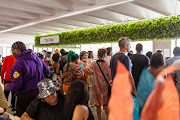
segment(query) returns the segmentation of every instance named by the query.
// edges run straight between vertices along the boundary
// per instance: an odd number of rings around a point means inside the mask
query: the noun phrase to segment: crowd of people
[[[94,55],[92,51],[82,51],[78,54],[73,51],[66,52],[64,49],[56,49],[54,53],[44,50],[43,53],[34,54],[32,50],[26,48],[25,44],[19,41],[14,43],[11,48],[12,55],[8,56],[4,59],[1,71],[1,80],[4,85],[4,93],[0,85],[0,107],[5,108],[8,108],[7,99],[11,90],[12,96],[11,105],[12,103],[12,111],[16,111],[17,116],[21,117],[21,120],[60,120],[58,119],[67,120],[94,120],[94,118],[91,109],[95,107],[96,108],[98,120],[102,120],[101,111],[102,111],[101,106],[104,110],[108,119],[109,112],[108,103],[111,96],[111,87],[117,71],[117,61],[120,61],[128,71],[128,77],[132,88],[131,92],[133,99],[137,100],[137,105],[135,109],[139,117],[148,97],[151,93],[153,89],[154,81],[158,74],[162,71],[166,71],[165,66],[175,65],[180,67],[180,47],[175,47],[173,53],[174,57],[164,60],[163,53],[158,51],[154,54],[150,51],[143,55],[142,53],[143,49],[143,45],[139,43],[136,46],[136,54],[134,54],[129,50],[131,49],[130,44],[131,40],[127,37],[121,37],[118,42],[119,47],[119,51],[113,55],[111,47],[98,49],[98,59],[94,60]],[[179,70],[171,73],[175,83],[180,98],[180,70]],[[145,85],[150,86],[149,91],[145,94],[143,93]],[[148,83],[148,85],[146,81],[152,81]],[[136,119],[135,118],[134,114],[131,115]]]

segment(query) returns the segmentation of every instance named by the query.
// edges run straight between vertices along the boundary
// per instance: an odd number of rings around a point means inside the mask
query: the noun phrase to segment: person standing
[[[2,86],[0,84],[0,108],[4,108],[4,109],[8,108],[8,103],[3,92]]]
[[[151,58],[153,53],[150,51],[149,50],[146,54],[146,55],[150,60]]]
[[[111,71],[107,62],[104,61],[104,59],[106,56],[106,49],[99,49],[98,52],[98,60],[91,63],[85,68],[85,72],[86,71],[90,74],[92,79],[91,79],[93,90],[92,94],[93,92],[94,103],[97,109],[98,120],[101,120],[101,106],[103,106],[106,114],[108,118],[108,103],[110,96],[108,93],[108,87],[111,83],[112,82],[111,77]]]
[[[85,51],[81,51],[80,54],[80,59],[79,63],[78,63],[82,70],[84,70],[87,64],[88,53]]]
[[[92,94],[93,90],[92,84],[91,80],[92,82],[91,78],[92,80],[92,76],[87,73],[89,72],[84,72],[85,76],[87,76],[87,83],[89,94],[89,101],[91,102],[89,102],[92,109],[94,107],[94,103],[93,92]],[[94,55],[93,51],[88,51],[87,65],[88,65],[92,62],[94,61]]]
[[[173,63],[173,62],[180,59],[180,46],[179,48],[178,46],[174,48],[173,51],[174,57],[170,58],[165,61],[166,62],[166,66],[174,64]]]
[[[15,62],[17,60],[12,56],[14,55],[9,55],[11,56],[6,56],[4,60],[3,65],[1,71],[1,79],[3,84],[11,83],[10,71],[12,66]],[[11,91],[12,95],[11,94],[12,100],[11,98],[12,111],[16,110],[15,109],[15,96],[14,91]],[[4,93],[7,100],[8,102],[8,98],[10,91],[5,91],[4,89]]]
[[[63,75],[62,75],[64,79],[63,84],[63,92],[66,94],[69,87],[71,83],[75,80],[83,80],[84,82],[84,73],[80,66],[78,65],[79,59],[79,55],[72,51],[70,52],[69,52],[67,60],[67,62],[63,68]]]
[[[52,59],[51,56],[52,52],[48,51],[49,52],[46,52],[44,61],[45,63],[48,67],[52,66],[51,59]]]
[[[61,75],[62,73],[60,71],[60,65],[59,61],[60,57],[59,53],[54,53],[52,57],[53,61],[54,61],[53,68],[54,74],[53,72],[52,81],[54,82],[55,86],[57,86],[59,89],[62,85]]]
[[[180,70],[176,70],[175,72],[171,73],[173,78],[175,82],[176,87],[178,92],[179,98],[180,100]],[[180,59],[175,61],[174,61],[172,65],[175,66],[179,66],[180,68]]]
[[[67,62],[68,54],[68,52],[67,52],[63,49],[60,50],[61,56],[61,58],[59,62],[60,62],[60,69],[62,72],[63,74],[63,68]]]
[[[94,61],[94,55],[93,51],[88,51],[88,53],[87,64],[89,64]]]
[[[11,83],[9,83],[5,84],[5,90],[8,91],[15,91],[17,97],[16,108],[16,112],[19,117],[24,113],[27,107],[37,95],[39,91],[38,92],[37,84],[40,80],[44,79],[50,72],[49,68],[45,64],[40,58],[35,55],[34,54],[32,50],[26,49],[25,43],[18,41],[12,44],[11,50],[13,55],[16,59],[17,60],[13,65],[11,68],[10,74],[11,78]]]
[[[106,47],[107,55],[105,58],[105,60],[110,66],[110,60],[112,56],[112,47],[108,47],[107,49]]]
[[[133,64],[132,69],[132,73],[134,80],[136,88],[137,89],[138,84],[141,73],[144,67],[148,67],[150,62],[149,61],[148,57],[142,54],[143,49],[143,45],[140,43],[139,42],[136,46],[136,49],[137,53],[131,56],[132,66]]]
[[[132,78],[131,69],[131,63],[129,57],[124,54],[130,51],[130,40],[131,42],[130,38],[126,37],[121,37],[118,42],[118,43],[120,50],[120,51],[112,56],[110,63],[111,72],[112,80],[113,80],[116,74],[117,63],[117,59],[118,60],[123,63],[129,72],[130,74],[129,73],[130,80],[132,87],[132,92],[135,96],[136,94],[136,90],[133,77]]]

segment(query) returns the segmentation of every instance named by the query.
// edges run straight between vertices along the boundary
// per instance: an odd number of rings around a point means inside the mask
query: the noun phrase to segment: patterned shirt
[[[67,64],[63,67],[63,74],[64,80],[63,84],[68,85],[70,85],[72,81],[77,80],[84,80],[84,73],[82,69],[81,70],[80,66],[73,63],[70,63],[69,66],[68,72],[66,72]]]

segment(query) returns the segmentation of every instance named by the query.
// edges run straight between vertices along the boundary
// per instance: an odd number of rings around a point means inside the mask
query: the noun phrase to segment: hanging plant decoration
[[[133,22],[123,23],[111,25],[102,26],[84,29],[69,31],[51,34],[43,35],[39,35],[35,36],[35,46],[40,47],[45,47],[62,46],[75,45],[86,44],[101,43],[116,42],[121,37],[128,37],[132,40],[134,41],[155,40],[165,40],[169,39],[178,38],[180,37],[180,16],[173,16],[169,17],[155,19]],[[59,35],[59,43],[46,44],[44,45],[40,44],[40,38],[43,37],[47,36],[51,36],[53,35]]]

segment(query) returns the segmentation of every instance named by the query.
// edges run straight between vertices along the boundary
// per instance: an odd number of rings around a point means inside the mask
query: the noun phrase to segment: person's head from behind
[[[13,44],[11,48],[12,54],[15,58],[22,52],[26,50],[26,47],[24,43],[19,41],[18,41],[14,43]]]
[[[88,51],[88,58],[89,58],[93,59],[94,57],[93,51]]]
[[[38,52],[36,55],[41,59],[43,60],[44,57],[43,54],[42,54]]]
[[[129,53],[133,55],[133,51],[131,49]]]
[[[88,53],[85,51],[81,51],[80,54],[80,60],[87,59],[88,57]]]
[[[60,58],[60,54],[58,53],[54,53],[52,57],[52,58],[54,62],[58,62]]]
[[[70,62],[73,63],[78,64],[79,62],[79,55],[72,51],[68,53],[67,63],[66,72],[68,72]]]
[[[98,57],[100,60],[104,60],[104,59],[106,56],[106,49],[102,48],[103,49],[99,49],[98,52]]]
[[[160,53],[162,54],[162,50],[158,50],[155,52]]]
[[[174,56],[180,56],[180,46],[179,48],[178,46],[174,48],[173,51]]]
[[[140,43],[139,42],[136,46],[136,50],[137,52],[141,52],[143,49],[143,45]]]
[[[50,58],[52,53],[53,52],[47,51],[45,55],[45,58]]]
[[[107,49],[106,47],[107,52],[107,56],[112,56],[112,47],[108,47]]]
[[[127,37],[121,37],[118,42],[119,48],[125,52],[129,52],[131,47],[130,48],[130,43],[131,39]]]
[[[68,91],[66,95],[64,109],[65,109],[64,114],[65,112],[65,118],[67,118],[67,120],[71,119],[74,109],[77,105],[88,105],[89,98],[89,94],[87,86],[84,82],[79,80],[76,80],[72,82],[68,89]]]
[[[129,57],[131,57],[133,55],[133,53],[132,55],[129,51],[127,55]]]
[[[69,51],[68,57],[68,61],[73,63],[78,64],[79,62],[79,55],[72,51],[70,53]]]
[[[150,51],[149,50],[146,54],[147,57],[148,55],[149,59],[151,59],[152,55],[152,52]]]
[[[39,90],[38,99],[41,99],[43,103],[44,102],[45,102],[52,106],[56,105],[58,101],[58,99],[56,91],[60,90],[59,89],[59,88],[55,86],[52,80],[48,78],[46,78],[44,79],[39,82],[38,83],[37,85]]]
[[[150,67],[157,68],[165,66],[164,65],[164,59],[162,54],[158,52],[157,52],[153,54],[150,60]]]
[[[63,49],[61,49],[60,52],[62,56],[67,55],[65,54],[69,54]]]

